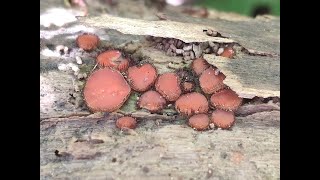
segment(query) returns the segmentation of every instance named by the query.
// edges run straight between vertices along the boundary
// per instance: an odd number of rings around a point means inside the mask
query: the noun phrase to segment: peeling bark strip
[[[240,97],[252,99],[255,96],[266,98],[269,97],[280,97],[280,62],[279,57],[275,57],[253,56],[246,55],[244,54],[236,59],[230,60],[218,56],[208,55],[204,55],[204,58],[211,64],[215,65],[220,71],[226,75],[224,82],[226,84],[239,94]]]
[[[135,19],[124,18],[116,17],[108,15],[100,15],[102,16],[82,18],[79,19],[80,23],[87,25],[96,27],[101,28],[113,29],[125,34],[139,35],[143,35],[145,36],[149,35],[159,37],[163,37],[179,39],[187,43],[194,42],[201,42],[212,41],[222,43],[231,43],[235,42],[234,40],[225,38],[207,36],[202,30],[209,29],[215,30],[215,28],[208,26],[194,24],[184,23],[172,21],[150,21]]]
[[[278,111],[280,111],[280,107],[276,105],[272,104],[258,104],[256,105],[244,105],[240,107],[239,108],[236,112],[236,116],[240,116],[242,117],[250,115],[261,112]]]
[[[168,13],[168,17],[172,21],[152,21],[114,17],[109,15],[105,15],[94,17],[84,17],[79,20],[82,24],[103,28],[113,29],[125,34],[140,35],[147,35],[161,37],[180,39],[186,43],[197,42],[206,42],[211,41],[221,43],[237,43],[242,46],[254,55],[280,56],[280,19],[269,19],[234,22],[216,19],[199,19],[187,16],[187,17],[181,15]],[[208,34],[203,32],[208,30],[218,32],[221,37],[217,36],[215,37],[206,35]]]
[[[212,30],[214,30],[221,34],[222,37],[226,37],[235,41],[246,49],[259,54],[266,54],[276,56],[274,55],[280,56],[280,18],[276,17],[264,16],[254,19],[250,19],[242,21],[230,21],[219,18],[211,19],[206,18],[202,19],[197,18],[173,12],[165,12],[168,18],[173,21],[186,23],[190,23],[190,27],[196,24],[205,26],[208,25],[212,25]]]

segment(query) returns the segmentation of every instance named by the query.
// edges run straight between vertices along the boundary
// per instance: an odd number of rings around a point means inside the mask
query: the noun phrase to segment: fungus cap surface
[[[102,112],[111,112],[119,109],[128,98],[132,89],[130,87],[122,75],[118,71],[107,68],[94,71],[88,79],[84,88],[84,98],[87,105],[92,111],[97,112],[97,111]]]
[[[227,129],[231,127],[234,123],[235,121],[235,117],[233,112],[216,109],[218,110],[213,111],[211,118],[211,122],[216,126],[222,129]]]
[[[166,100],[171,101],[175,101],[178,99],[182,92],[180,86],[180,81],[178,75],[177,75],[174,73],[165,73],[161,75],[160,75],[157,80],[155,85],[156,89]]]
[[[125,58],[123,58],[121,52],[117,50],[109,50],[104,52],[103,52],[98,55],[97,59],[97,63],[98,63],[100,67],[108,67],[116,69],[122,72],[127,70],[129,65],[129,60]]]
[[[127,116],[123,116],[125,117],[122,117],[118,119],[117,118],[116,125],[119,129],[127,128],[132,129],[136,128],[136,125],[137,123],[135,118]]]
[[[157,72],[155,68],[150,64],[147,63],[140,66],[135,66],[129,67],[128,72],[128,80],[133,90],[140,92],[143,92],[147,90],[155,83],[157,76]]]
[[[199,79],[200,85],[201,88],[203,92],[207,94],[211,94],[216,92],[224,88],[225,86],[223,82],[224,78],[225,80],[225,76],[224,74],[220,72],[216,75],[215,69],[214,69],[211,67],[202,72],[202,73]]]
[[[195,114],[206,113],[208,113],[207,112],[209,108],[209,104],[205,96],[201,94],[196,92],[192,92],[192,93],[185,94],[179,97],[179,98],[175,103],[175,107],[177,111],[183,115],[187,116],[191,116]]]
[[[210,121],[210,120],[207,114],[197,114],[195,115],[194,115],[190,117],[188,122],[191,127],[199,131],[205,130],[209,127]]]
[[[150,90],[142,94],[140,98],[139,97],[138,105],[141,109],[142,108],[149,110],[151,112],[157,112],[161,110],[165,107],[166,103],[166,101],[158,92]]]
[[[234,111],[238,109],[242,102],[242,98],[239,97],[233,90],[229,89],[224,89],[212,95],[210,99],[211,105],[212,105],[217,108],[220,109],[231,111]]]
[[[196,75],[200,76],[203,71],[210,67],[209,63],[204,59],[202,58],[198,58],[194,60],[193,61],[191,65],[191,67],[196,74]]]
[[[225,48],[222,54],[221,55],[221,56],[229,58],[232,58],[233,57],[235,53],[233,49],[230,47],[226,47],[228,48]]]
[[[98,46],[100,41],[99,37],[93,34],[92,34],[84,33],[86,34],[79,35],[76,40],[77,45],[84,50],[89,51],[94,50]]]

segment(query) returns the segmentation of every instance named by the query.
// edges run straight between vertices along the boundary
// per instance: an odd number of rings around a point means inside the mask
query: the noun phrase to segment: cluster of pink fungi
[[[194,81],[183,81],[177,72],[169,72],[161,74],[157,74],[157,70],[151,63],[137,64],[132,64],[129,58],[125,58],[121,52],[117,50],[108,50],[98,55],[96,59],[100,69],[93,72],[87,80],[83,93],[85,101],[89,109],[94,112],[113,112],[121,108],[128,99],[132,91],[142,93],[136,105],[140,108],[146,109],[150,112],[155,113],[159,112],[169,104],[173,104],[176,111],[182,116],[188,118],[188,125],[197,130],[207,130],[213,124],[215,128],[228,129],[235,123],[235,117],[234,113],[242,103],[242,99],[222,81],[227,77],[215,67],[202,58],[195,59],[191,64],[191,71],[194,75]],[[77,45],[88,52],[98,47],[99,39],[96,35],[86,33],[81,35],[77,39]],[[116,126],[121,129],[124,128],[135,128],[137,123],[135,118],[128,116],[117,119]],[[197,88],[194,86],[199,86],[201,90],[195,91]]]

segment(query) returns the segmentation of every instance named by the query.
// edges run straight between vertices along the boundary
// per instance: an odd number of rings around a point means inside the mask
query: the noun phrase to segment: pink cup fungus
[[[174,73],[165,73],[161,75],[160,75],[157,80],[155,84],[156,90],[168,101],[174,101],[178,99],[182,92],[180,86],[180,81],[178,75]]]
[[[213,111],[211,118],[211,122],[217,127],[223,129],[227,129],[231,127],[234,123],[235,121],[235,117],[233,112],[216,109],[218,110]]]
[[[188,124],[193,128],[199,131],[202,131],[208,129],[210,122],[210,120],[207,114],[196,114],[189,118]]]
[[[100,69],[92,73],[88,79],[84,88],[84,98],[87,105],[92,111],[97,112],[112,112],[120,108],[128,98],[132,89],[130,87],[122,75],[117,71],[113,70],[109,68],[103,68],[105,69]]]
[[[90,51],[96,49],[99,44],[100,40],[98,36],[97,36],[93,34],[85,33],[83,34],[78,36],[76,40],[76,42],[78,46],[79,47],[86,51]]]
[[[233,90],[229,89],[224,89],[212,95],[210,99],[211,104],[215,107],[219,109],[221,109],[229,111],[234,111],[238,109],[242,102],[242,98],[239,97]]]
[[[219,72],[217,73],[216,71],[218,70],[211,68],[206,69],[201,75],[199,79],[200,85],[201,88],[203,92],[207,94],[211,94],[216,92],[224,88],[225,86],[223,82],[225,78],[225,76],[223,73]]]
[[[191,65],[191,67],[198,77],[199,76],[200,76],[202,72],[210,67],[210,65],[205,59],[201,58],[198,58],[194,60],[193,61]]]
[[[191,116],[195,114],[206,113],[208,113],[207,112],[209,108],[209,104],[205,96],[201,94],[196,92],[192,92],[192,93],[185,94],[179,97],[179,98],[175,103],[175,109],[181,114],[185,116]]]
[[[157,76],[157,72],[155,68],[150,64],[144,64],[140,66],[135,66],[129,67],[128,72],[128,79],[129,83],[134,90],[139,92],[143,92],[147,90],[155,83]]]
[[[157,91],[153,91],[151,90],[142,94],[140,98],[139,97],[138,105],[141,109],[142,108],[149,110],[151,112],[158,112],[162,110],[165,106],[166,105],[166,101]]]
[[[108,67],[116,69],[120,71],[120,72],[124,72],[128,69],[129,65],[129,59],[123,58],[121,52],[117,50],[108,50],[98,55],[97,59],[97,63],[98,63],[100,67]]]
[[[193,91],[195,88],[195,84],[192,82],[184,82],[181,84],[181,88],[184,93],[188,93]]]
[[[233,49],[230,47],[226,47],[228,48],[225,48],[222,54],[221,55],[221,56],[229,58],[232,58],[233,57],[235,53]]]
[[[122,117],[118,119],[117,118],[116,125],[119,129],[129,128],[130,129],[135,129],[136,127],[136,125],[137,123],[135,118],[127,116],[123,116],[125,117]]]

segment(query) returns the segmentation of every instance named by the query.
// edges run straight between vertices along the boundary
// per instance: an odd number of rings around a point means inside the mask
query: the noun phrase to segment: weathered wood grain
[[[204,58],[208,60],[212,64],[219,68],[221,72],[225,74],[226,76],[224,83],[231,87],[235,91],[242,97],[251,98],[257,96],[266,98],[275,96],[280,97],[280,61],[278,57],[252,56],[246,54],[238,55],[236,59],[229,59],[217,56],[211,55],[204,55]]]
[[[177,13],[173,11],[167,11],[166,13],[167,17],[174,21],[188,23],[203,25],[209,25],[211,26],[225,37],[234,40],[247,49],[259,51],[268,53],[273,55],[280,56],[280,17],[266,16],[259,17],[255,19],[249,19],[241,21],[230,21],[226,19],[217,18],[211,19],[201,18],[197,18]]]
[[[260,20],[234,21],[230,21],[218,19],[203,19],[195,18],[176,13],[172,14],[168,13],[169,21],[151,21],[118,17],[107,15],[80,18],[79,22],[85,25],[101,28],[113,29],[125,34],[138,35],[147,35],[179,39],[187,43],[192,42],[202,42],[211,41],[225,43],[237,42],[238,43],[247,49],[269,53],[275,55],[280,55],[280,20],[276,18],[269,19],[267,18]],[[221,33],[224,38],[207,36],[203,31],[203,30],[211,29]]]
[[[138,35],[150,35],[160,37],[174,38],[179,39],[187,43],[192,42],[201,42],[212,41],[224,43],[228,43],[235,42],[231,39],[224,38],[208,36],[202,31],[209,28],[216,29],[213,27],[202,25],[193,24],[191,29],[190,26],[192,25],[188,23],[183,23],[175,21],[150,21],[146,20],[125,18],[117,17],[109,15],[100,15],[102,16],[84,17],[80,18],[79,22],[85,25],[94,27],[98,28],[102,28],[113,29],[125,34]]]
[[[78,106],[74,103],[72,103],[72,95],[74,92],[75,86],[74,88],[75,79],[72,75],[67,73],[56,71],[50,71],[45,73],[40,74],[40,115],[41,119],[56,117],[71,116],[72,114],[83,115],[89,115],[90,112],[82,107],[83,106]]]
[[[241,45],[245,47],[252,54],[261,54],[259,55],[251,55],[241,52],[237,52],[235,59],[231,61],[212,55],[203,55],[212,64],[218,67],[227,76],[225,83],[243,97],[251,98],[255,96],[267,97],[274,96],[280,96],[280,56],[279,27],[278,25],[279,19],[275,19],[249,20],[241,22],[228,22],[224,20],[187,18],[180,15],[170,18],[177,21],[150,21],[116,17],[107,15],[92,17],[80,19],[80,23],[101,28],[108,28],[117,30],[125,34],[144,35],[148,35],[174,38],[182,40],[186,42],[202,42],[206,41],[227,42],[226,40],[231,40],[232,38]],[[222,33],[227,32],[223,35],[230,38],[228,39],[224,38],[220,41],[221,38],[207,36],[201,31],[205,28],[204,24],[209,25],[215,25],[210,29],[215,29],[214,27],[218,26],[218,32]],[[165,62],[176,62],[179,64],[180,60],[175,60],[176,57],[172,57]],[[168,71],[167,66],[156,67],[162,72]],[[146,49],[143,53],[148,53],[149,57],[156,56],[152,54]],[[183,21],[184,23],[176,22]],[[201,21],[200,26],[198,21]]]
[[[257,113],[244,117],[239,117],[236,124],[231,131],[213,130],[202,132],[195,131],[187,126],[183,120],[177,120],[172,122],[162,121],[159,125],[147,117],[139,118],[138,128],[130,135],[125,135],[115,127],[115,119],[119,116],[115,114],[105,118],[96,119],[88,118],[48,119],[41,122],[40,152],[41,158],[41,179],[63,179],[72,177],[74,179],[186,179],[199,179],[278,179],[280,175],[280,154],[279,111]],[[61,157],[54,154],[57,149]]]
[[[198,133],[186,125],[186,119],[178,116],[170,111],[166,112],[162,115],[150,113],[132,108],[130,104],[119,111],[106,117],[101,113],[85,116],[90,114],[87,108],[78,104],[81,100],[81,92],[75,92],[75,84],[80,82],[71,71],[59,71],[57,67],[60,63],[75,63],[75,56],[82,57],[83,63],[80,67],[89,74],[95,62],[95,58],[98,53],[109,48],[118,48],[134,54],[130,57],[136,60],[148,61],[155,64],[160,73],[171,71],[189,65],[181,63],[181,57],[169,57],[157,50],[142,43],[143,35],[150,35],[175,38],[190,42],[214,41],[223,42],[236,42],[251,52],[258,51],[271,55],[271,57],[251,56],[241,52],[232,60],[208,58],[211,63],[219,67],[221,71],[227,75],[226,83],[244,96],[259,96],[263,97],[278,96],[279,88],[279,20],[264,18],[229,21],[228,18],[200,19],[177,13],[173,15],[169,12],[165,12],[171,21],[154,21],[127,19],[112,17],[112,21],[99,21],[96,27],[105,27],[105,29],[97,28],[86,28],[78,22],[70,23],[63,27],[41,28],[41,38],[45,39],[44,47],[54,50],[55,46],[60,44],[68,46],[71,51],[68,56],[46,57],[40,55],[40,115],[42,120],[40,124],[40,179],[161,179],[280,179],[280,108],[261,105],[247,105],[240,108],[237,120],[231,131],[213,130]],[[101,37],[102,43],[98,50],[90,53],[80,52],[74,42],[76,37],[84,31],[93,32]],[[115,119],[124,114],[130,114],[138,119],[138,128],[133,131],[121,131],[115,127]],[[121,0],[121,5],[115,8],[126,7],[121,15],[134,17],[147,17],[150,12],[146,14],[148,8],[139,8],[144,6],[143,0],[136,1],[135,11],[142,10],[141,14],[131,16],[130,11],[132,3],[126,6],[125,1]],[[207,36],[201,31],[205,28],[215,29],[227,38],[216,38]],[[137,50],[128,50],[129,46],[123,45],[130,42],[134,45],[143,45]],[[41,12],[50,9],[50,4],[58,1],[45,0],[50,3],[40,3],[46,6]],[[99,16],[100,12],[96,11],[91,13]],[[79,99],[76,101],[73,94]]]

